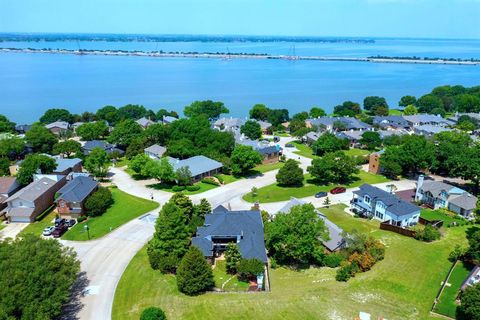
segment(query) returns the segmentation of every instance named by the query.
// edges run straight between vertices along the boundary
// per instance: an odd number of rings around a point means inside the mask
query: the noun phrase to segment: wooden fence
[[[416,236],[416,232],[412,230],[407,229],[397,226],[391,225],[389,220],[385,222],[382,222],[380,225],[380,229],[385,230],[391,231],[396,233],[410,237],[414,237]]]
[[[430,225],[438,229],[443,226],[444,222],[443,220],[427,220],[421,217],[419,217],[419,224],[426,225]]]

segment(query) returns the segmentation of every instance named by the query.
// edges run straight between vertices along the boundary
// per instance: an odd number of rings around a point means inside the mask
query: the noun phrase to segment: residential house
[[[92,193],[98,189],[98,182],[89,177],[79,176],[65,184],[62,188],[58,190],[55,202],[57,211],[62,218],[75,219],[84,214],[84,205],[86,200]]]
[[[369,163],[368,172],[375,174],[379,174],[381,173],[380,160],[381,155],[386,151],[384,150],[380,150],[382,151],[371,153],[369,157]]]
[[[193,182],[197,182],[208,176],[212,176],[216,174],[221,173],[222,167],[223,169],[223,164],[219,162],[209,158],[202,155],[198,155],[187,159],[181,160],[172,157],[168,157],[169,162],[173,167],[175,171],[181,168],[186,167],[190,170],[192,177]]]
[[[144,149],[144,154],[148,155],[151,159],[159,160],[165,153],[167,150],[166,148],[157,144],[156,144]]]
[[[0,215],[3,215],[5,213],[4,210],[7,206],[6,200],[21,188],[15,177],[0,177]]]
[[[15,127],[15,131],[20,134],[24,134],[28,131],[29,131],[32,126],[33,125],[22,124],[24,125],[16,125]]]
[[[427,125],[423,125],[415,126],[413,129],[415,134],[419,135],[423,135],[427,137],[431,137],[435,134],[442,132],[452,131],[454,130],[446,127],[428,124]]]
[[[459,113],[457,112],[451,117],[446,120],[448,120],[454,122],[452,123],[457,123],[459,118],[464,115],[465,115],[478,121],[480,121],[480,113]]]
[[[403,117],[408,123],[411,129],[412,129],[416,126],[424,125],[428,125],[445,126],[450,125],[453,123],[450,121],[445,119],[438,115],[426,114],[418,114],[414,115],[404,115]]]
[[[263,159],[261,164],[266,164],[277,163],[282,153],[282,148],[278,145],[272,145],[268,143],[263,142],[249,139],[242,136],[236,136],[236,143],[239,144],[251,147],[262,155]]]
[[[54,201],[55,193],[64,185],[66,181],[65,177],[60,178],[56,181],[46,177],[42,177],[42,178],[35,180],[27,186],[6,199],[7,204],[7,208],[5,209],[7,218],[11,222],[24,222],[26,223],[33,222],[37,216],[53,205]]]
[[[163,116],[161,120],[159,122],[163,124],[169,124],[179,119],[171,116]]]
[[[231,117],[229,118],[225,117],[219,119],[214,122],[213,127],[215,129],[222,131],[239,131],[241,126],[247,121],[244,120],[239,118],[235,118]]]
[[[324,247],[330,252],[334,252],[339,250],[345,248],[346,244],[346,240],[343,236],[344,232],[345,231],[332,222],[324,215],[318,210],[315,210],[321,220],[322,219],[324,223],[327,228],[329,236],[329,240],[321,240]],[[292,197],[290,201],[283,207],[277,213],[288,213],[293,207],[301,205],[308,204],[305,201]]]
[[[62,121],[58,121],[45,125],[45,127],[55,134],[58,135],[62,134],[68,131],[70,127],[70,125],[68,122]]]
[[[350,147],[359,147],[361,146],[360,141],[364,132],[365,131],[343,131],[336,133],[336,135],[339,138],[348,140],[350,144]]]
[[[260,126],[262,133],[262,134],[266,134],[270,133],[268,131],[272,124],[268,122],[259,120],[255,120]]]
[[[360,186],[359,190],[353,192],[354,196],[351,202],[351,209],[361,215],[365,216],[400,227],[407,227],[417,224],[420,216],[420,208],[413,204],[405,201],[397,197],[392,193],[383,190],[368,184],[364,184]]]
[[[140,125],[143,129],[145,129],[149,126],[155,124],[155,122],[147,118],[143,117],[137,120],[136,119],[136,123]]]
[[[370,130],[373,128],[369,125],[353,117],[319,117],[321,118],[307,119],[306,121],[306,125],[308,129],[314,126],[318,127],[322,131],[332,132],[335,131],[363,131]],[[336,127],[337,123],[341,123],[342,128]]]
[[[418,179],[415,196],[415,200],[420,202],[434,209],[444,208],[454,212],[466,218],[473,218],[473,213],[476,207],[477,201],[477,197],[462,189],[445,182],[437,181],[425,181],[424,175],[420,175]]]
[[[226,250],[228,243],[235,243],[238,247],[242,258],[249,259],[255,258],[267,264],[267,257],[264,240],[264,227],[260,211],[256,210],[234,211],[230,211],[222,206],[218,206],[211,213],[205,216],[205,222],[203,226],[198,228],[195,237],[192,238],[192,244],[200,249],[204,255],[211,263]]]
[[[103,140],[93,140],[89,141],[86,141],[82,148],[84,155],[89,155],[91,151],[95,148],[100,148],[104,150],[109,154],[116,152],[120,153],[122,156],[125,152],[124,151],[116,147],[116,145],[110,144],[107,142]]]
[[[467,287],[476,285],[480,283],[480,266],[476,265],[471,271],[461,286],[461,290],[463,293]]]
[[[52,173],[54,174],[61,175],[67,175],[72,172],[82,172],[82,160],[78,158],[71,158],[73,159],[65,158],[54,158],[56,162],[57,166]]]
[[[407,129],[410,127],[408,122],[401,116],[395,116],[391,115],[393,116],[374,116],[373,119],[373,125],[375,125],[383,129],[388,130],[392,130]]]
[[[318,140],[321,135],[320,133],[316,132],[309,132],[304,136],[303,140],[308,144],[312,144]]]

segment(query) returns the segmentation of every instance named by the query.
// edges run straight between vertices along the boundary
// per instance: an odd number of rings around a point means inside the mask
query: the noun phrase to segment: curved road
[[[75,249],[81,262],[81,270],[85,272],[88,283],[85,293],[80,302],[83,306],[76,317],[83,319],[110,319],[116,286],[128,264],[134,256],[148,241],[152,237],[154,230],[154,220],[158,215],[159,208],[139,218],[130,221],[102,238],[88,242],[62,241],[62,243]],[[222,204],[233,209],[244,209],[249,207],[253,204],[243,201],[242,196],[254,186],[259,188],[274,183],[276,174],[278,170],[274,170],[259,176],[240,180],[190,197],[197,204],[201,198],[205,198],[211,203],[212,207]],[[169,200],[172,194],[167,192],[151,189],[146,186],[148,182],[134,180],[122,170],[117,168],[111,168],[112,181],[121,190],[136,196],[149,199],[153,196],[154,200],[162,204]],[[299,160],[305,170],[312,160],[293,153],[294,149],[284,148],[284,153],[287,157]],[[354,188],[343,194],[330,196],[332,203],[347,202],[351,199]],[[274,203],[262,204],[262,208],[270,212],[277,212],[287,201]],[[414,182],[406,180],[395,183],[399,191],[411,188]],[[322,205],[324,199],[317,199],[308,196],[305,200],[311,202],[317,207]],[[283,147],[290,139],[282,138],[280,143]],[[388,183],[377,185],[383,187]]]

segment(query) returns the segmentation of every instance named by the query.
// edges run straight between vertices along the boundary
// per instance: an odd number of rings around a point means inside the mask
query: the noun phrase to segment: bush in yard
[[[286,161],[285,165],[281,167],[276,175],[276,179],[278,184],[282,186],[302,186],[304,178],[303,173],[303,169],[299,167],[298,162],[292,159]]]
[[[185,190],[187,188],[184,186],[176,186],[178,185],[172,187],[172,191],[176,192],[180,192]]]
[[[362,254],[356,252],[351,255],[347,260],[351,263],[356,263],[362,272],[364,272],[370,270],[371,268],[375,263],[376,262],[372,255],[367,251],[368,252],[366,252]]]
[[[253,259],[241,259],[237,267],[237,272],[240,280],[244,281],[248,281],[249,279],[256,278],[256,276],[262,274],[264,271],[264,266],[263,262],[255,258],[251,258]]]
[[[219,184],[214,178],[210,177],[207,177],[200,180],[204,183],[209,184],[217,186],[219,186]]]
[[[200,190],[200,186],[198,185],[190,185],[192,186],[187,186],[186,189],[187,191],[191,191],[192,192]]]
[[[212,270],[202,253],[197,247],[191,246],[182,259],[178,267],[176,277],[178,290],[188,295],[194,295],[207,290],[214,286],[214,282]]]
[[[227,273],[233,274],[237,273],[237,268],[239,263],[241,259],[241,255],[237,245],[233,243],[229,243],[226,250],[224,256],[225,254],[226,267]]]
[[[427,242],[431,242],[440,239],[441,235],[438,229],[437,229],[430,225],[426,225],[423,229],[416,232],[415,239]]]
[[[465,256],[467,249],[457,244],[454,249],[450,252],[449,257],[448,256],[449,261],[454,262],[457,260],[461,259]]]
[[[463,293],[461,299],[461,305],[457,307],[456,313],[457,319],[462,320],[480,320],[480,284],[477,284],[473,286],[467,286],[466,290]]]
[[[339,266],[344,259],[344,256],[338,253],[331,253],[327,255],[326,255],[323,260],[324,265],[331,268],[335,268]]]
[[[219,184],[224,184],[225,182],[224,178],[220,175],[218,174],[213,176],[221,183]]]
[[[178,185],[184,186],[191,185],[192,183],[192,174],[187,165],[186,167],[182,167],[176,170],[176,177]]]
[[[106,212],[106,211],[114,202],[112,195],[109,189],[103,187],[99,187],[98,190],[91,194],[87,199],[85,203],[86,214],[89,216],[97,216],[101,215]]]
[[[358,270],[358,266],[354,263],[347,263],[337,270],[336,275],[336,280],[345,282],[349,280],[352,276],[353,277]]]
[[[144,309],[140,317],[140,320],[165,320],[167,319],[165,314],[162,309],[155,307],[150,307],[145,309]]]
[[[83,216],[79,216],[77,219],[77,222],[80,223],[86,220],[87,218],[87,217],[82,215]]]

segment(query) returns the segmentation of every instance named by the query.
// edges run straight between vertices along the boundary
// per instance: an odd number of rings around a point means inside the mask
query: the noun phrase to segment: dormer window
[[[371,198],[367,195],[365,195],[364,198],[364,202],[368,204],[370,204],[371,200]]]

